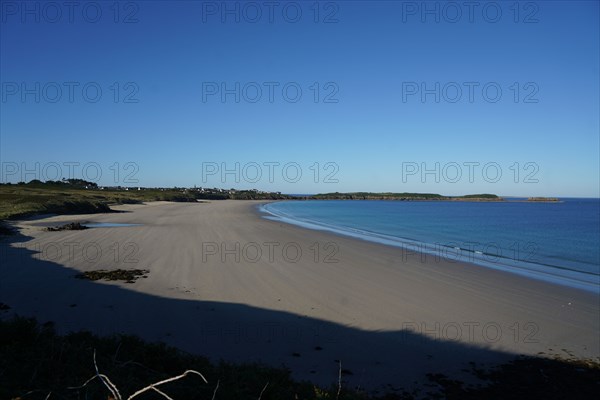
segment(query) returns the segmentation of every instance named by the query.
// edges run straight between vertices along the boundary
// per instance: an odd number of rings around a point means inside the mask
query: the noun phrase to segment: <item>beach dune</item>
[[[0,273],[0,299],[19,315],[36,317],[41,321],[54,321],[59,332],[87,329],[101,334],[132,333],[149,340],[159,340],[196,354],[229,361],[261,361],[271,365],[289,367],[295,377],[326,385],[337,382],[341,362],[345,385],[373,390],[412,385],[430,372],[439,372],[465,380],[469,363],[499,363],[521,354],[589,358],[599,358],[599,303],[595,294],[464,263],[460,263],[320,231],[312,231],[259,217],[256,201],[218,201],[204,203],[155,203],[115,207],[123,213],[37,218],[16,222],[23,235],[3,240]],[[91,281],[74,278],[80,272],[115,268],[148,270],[147,276],[132,283]],[[74,221],[84,221],[141,224],[136,226],[94,228],[80,231],[47,232],[42,227]]]

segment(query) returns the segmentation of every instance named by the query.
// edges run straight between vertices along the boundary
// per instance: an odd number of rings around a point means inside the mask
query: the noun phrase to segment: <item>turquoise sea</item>
[[[560,203],[541,203],[517,201],[499,202],[480,202],[356,201],[289,201],[269,203],[260,207],[270,218],[312,229],[327,230],[335,233],[404,248],[407,254],[415,253],[474,263],[483,267],[494,268],[595,292],[600,292],[600,199],[564,198]]]

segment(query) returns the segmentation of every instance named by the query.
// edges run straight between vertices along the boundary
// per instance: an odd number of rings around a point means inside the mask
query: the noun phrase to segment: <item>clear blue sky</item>
[[[222,2],[166,1],[120,2],[116,10],[113,1],[84,2],[71,9],[61,3],[1,1],[0,69],[2,86],[0,155],[3,182],[70,175],[107,185],[238,187],[298,193],[342,191],[402,191],[456,194],[488,192],[502,195],[579,196],[599,197],[599,134],[599,2],[585,1],[485,2],[471,10],[460,2],[448,6],[446,2],[339,1],[335,2],[281,2],[272,10],[266,2],[228,2],[226,11]],[[220,174],[223,167],[234,171],[239,164],[239,173]],[[303,97],[293,102],[298,87]],[[422,175],[423,167],[435,172]]]

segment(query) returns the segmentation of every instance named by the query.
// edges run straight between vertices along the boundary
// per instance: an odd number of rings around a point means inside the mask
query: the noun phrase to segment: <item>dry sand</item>
[[[60,331],[88,329],[101,334],[120,332],[137,334],[148,340],[160,340],[191,352],[232,361],[260,361],[276,366],[287,365],[296,377],[327,385],[337,382],[338,361],[343,364],[345,385],[371,389],[410,386],[429,372],[440,372],[462,379],[469,362],[492,363],[505,361],[517,354],[553,354],[591,358],[599,358],[599,298],[590,293],[467,264],[406,254],[400,249],[293,226],[260,218],[256,208],[260,202],[219,201],[207,203],[157,203],[116,207],[124,213],[38,218],[17,222],[23,236],[2,241],[0,258],[0,300],[12,307],[11,312],[53,321]],[[118,268],[150,270],[148,277],[131,284],[87,281],[73,278],[81,271]],[[43,231],[42,226],[73,221],[136,223],[141,226],[54,232]]]

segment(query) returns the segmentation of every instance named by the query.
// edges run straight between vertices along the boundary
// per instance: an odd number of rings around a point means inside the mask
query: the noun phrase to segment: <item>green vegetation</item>
[[[458,196],[458,198],[463,198],[467,199],[471,198],[482,199],[489,199],[500,200],[501,198],[494,194],[472,194],[470,195]]]
[[[107,202],[111,201],[101,196],[90,196],[88,192],[84,190],[74,189],[59,190],[30,188],[17,186],[8,186],[2,185],[0,188],[0,219],[9,219],[23,217],[34,214],[53,213],[62,214],[85,213],[110,212]],[[119,198],[113,198],[112,201],[117,202]]]
[[[93,360],[95,351],[98,370],[115,384],[124,399],[138,390],[156,382],[179,375],[188,370],[200,372],[207,380],[208,385],[199,376],[191,374],[180,380],[159,387],[174,400],[195,399],[212,399],[217,386],[216,399],[224,400],[265,399],[376,399],[358,391],[342,386],[339,397],[337,384],[328,389],[321,389],[308,382],[298,382],[291,379],[289,370],[282,368],[273,368],[257,364],[212,363],[203,357],[190,355],[162,344],[150,344],[132,336],[99,337],[85,332],[57,335],[51,322],[40,325],[33,320],[15,317],[8,320],[0,320],[0,399],[27,400],[48,399],[111,399],[110,393],[97,378],[81,389],[68,389],[79,387],[96,374]],[[414,394],[427,394],[429,398],[464,399],[535,399],[595,398],[600,384],[600,365],[597,361],[548,359],[544,358],[520,358],[491,371],[485,371],[471,365],[472,373],[490,382],[487,386],[471,387],[440,374],[430,373],[421,384],[422,388],[412,393],[398,391],[377,399],[413,399]],[[164,399],[151,391],[135,399]]]
[[[0,220],[19,218],[37,214],[51,213],[60,214],[74,214],[110,212],[109,204],[139,203],[144,201],[169,199],[174,197],[172,193],[137,192],[120,190],[108,190],[88,189],[62,184],[44,184],[33,181],[31,184],[10,185],[6,184],[0,185]]]
[[[10,184],[0,184],[0,220],[13,219],[25,217],[32,215],[49,213],[58,214],[80,214],[110,212],[110,204],[133,204],[151,201],[195,202],[199,200],[212,200],[233,199],[237,200],[258,199],[287,199],[292,198],[278,193],[262,192],[251,190],[245,191],[212,189],[158,188],[125,188],[121,187],[107,188],[99,188],[95,183],[78,180],[40,182],[39,180],[34,180],[28,183]]]

